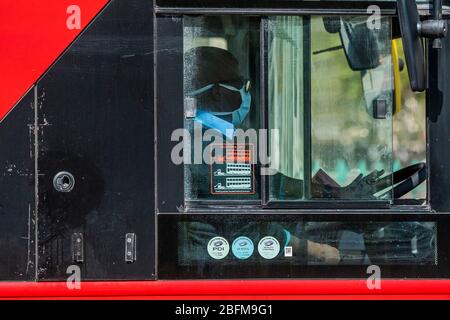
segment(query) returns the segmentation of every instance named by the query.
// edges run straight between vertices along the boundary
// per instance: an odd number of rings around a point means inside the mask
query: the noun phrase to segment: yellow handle
[[[398,49],[396,40],[392,39],[392,56],[393,62],[394,84],[394,104],[395,108],[394,109],[394,114],[399,112],[401,108],[401,89],[400,68],[400,62],[398,53]]]

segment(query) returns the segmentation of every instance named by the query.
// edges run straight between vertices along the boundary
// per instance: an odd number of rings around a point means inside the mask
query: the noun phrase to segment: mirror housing
[[[427,82],[425,62],[424,49],[421,38],[417,29],[417,27],[420,22],[420,18],[415,1],[407,0],[397,0],[397,7],[404,51],[406,62],[410,80],[410,84],[413,91],[424,91],[427,87]]]
[[[442,19],[442,0],[434,0],[434,15],[432,20],[421,22],[415,1],[409,0],[397,0],[397,7],[403,44],[406,61],[412,90],[420,92],[427,89],[427,73],[424,49],[421,37],[424,37],[433,39],[433,48],[437,49],[441,48],[441,43],[440,38],[445,37],[447,33],[447,21]]]
[[[361,71],[373,69],[380,65],[379,56],[379,48],[377,38],[373,31],[368,28],[366,19],[356,20],[342,17],[341,20],[339,32],[345,54],[350,67],[354,71]]]

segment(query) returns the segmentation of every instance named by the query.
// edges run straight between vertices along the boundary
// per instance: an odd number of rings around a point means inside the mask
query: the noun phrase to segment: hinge
[[[127,233],[125,236],[125,260],[127,263],[131,263],[135,262],[137,257],[136,250],[136,234],[134,233]]]
[[[81,233],[73,233],[72,236],[72,254],[73,262],[78,263],[83,263],[84,261],[83,241],[83,234]]]

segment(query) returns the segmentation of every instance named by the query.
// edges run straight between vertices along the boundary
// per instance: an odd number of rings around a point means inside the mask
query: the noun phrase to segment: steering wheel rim
[[[393,192],[393,198],[399,198],[406,194],[415,188],[419,185],[426,180],[427,176],[426,164],[422,162],[408,166],[399,170],[395,171],[392,175],[388,175],[380,179],[376,182],[376,186],[377,192],[389,187],[392,186],[389,190],[382,194],[384,195],[389,192]]]

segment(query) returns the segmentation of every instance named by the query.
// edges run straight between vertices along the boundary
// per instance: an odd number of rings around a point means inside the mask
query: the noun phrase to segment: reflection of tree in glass
[[[405,65],[405,69],[401,72],[402,100],[401,110],[394,117],[393,130],[394,128],[393,150],[395,159],[394,166],[403,167],[419,162],[426,162],[426,142],[425,99],[425,93],[416,93],[412,92],[409,83],[408,72]],[[422,183],[418,188],[414,189],[411,193],[404,196],[404,198],[426,198],[426,184]],[[404,62],[404,55],[401,40],[396,40],[399,48],[399,54]]]
[[[361,72],[351,70],[343,50],[335,50],[312,56],[311,77],[312,146],[313,168],[322,168],[342,185],[348,184],[361,173],[367,174],[376,169],[390,172],[391,155],[391,124],[389,120],[376,120],[368,113],[364,93]],[[342,43],[339,34],[331,34],[325,31],[321,18],[313,18],[311,22],[311,51],[316,52],[329,47],[337,47]],[[380,61],[382,65],[389,68],[390,64],[390,42],[384,42],[385,46],[381,48],[385,53]],[[382,77],[382,81],[387,81],[387,88],[393,87],[389,78]],[[367,169],[364,173],[361,169]]]

